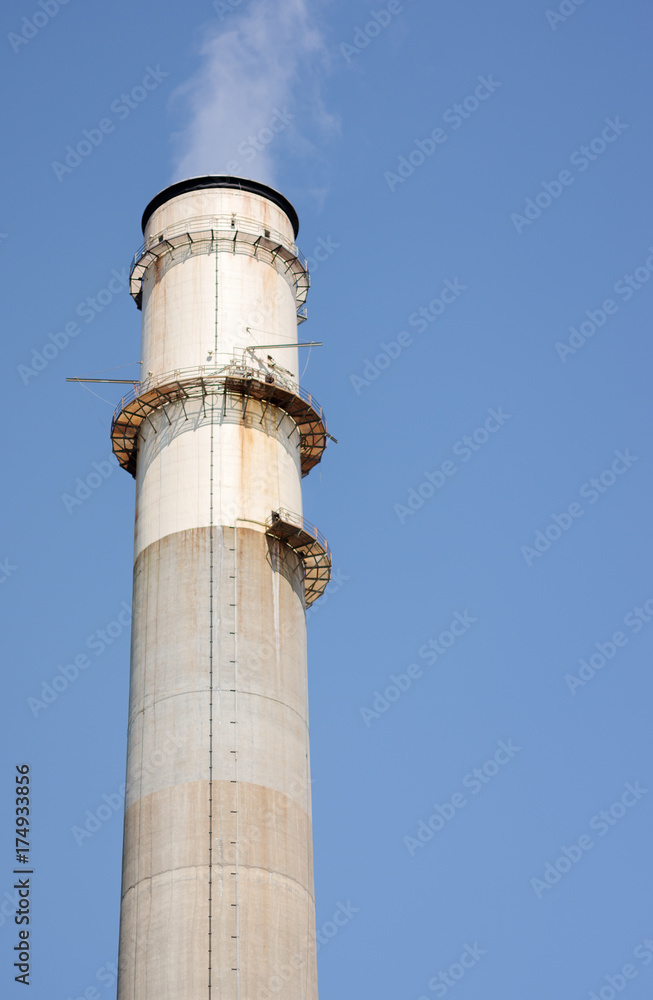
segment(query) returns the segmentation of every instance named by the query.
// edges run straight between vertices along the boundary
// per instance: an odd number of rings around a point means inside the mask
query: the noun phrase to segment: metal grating
[[[267,534],[278,538],[299,554],[303,561],[305,569],[305,601],[307,608],[323,594],[330,580],[332,564],[331,552],[326,539],[315,526],[299,515],[282,508],[272,512],[267,522]]]
[[[302,477],[306,475],[320,461],[327,444],[326,422],[321,406],[308,391],[277,371],[266,372],[236,363],[216,369],[207,368],[185,369],[157,376],[137,386],[121,400],[114,414],[111,431],[113,451],[120,465],[135,477],[139,430],[152,412],[174,402],[203,397],[227,393],[243,397],[245,404],[248,399],[264,401],[285,411],[294,421],[300,433],[300,454]]]

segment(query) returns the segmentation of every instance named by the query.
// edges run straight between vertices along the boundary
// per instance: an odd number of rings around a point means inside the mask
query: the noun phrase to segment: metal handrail
[[[130,275],[142,256],[154,247],[170,238],[187,233],[200,232],[211,230],[228,233],[235,235],[239,230],[245,233],[273,240],[283,246],[298,259],[304,270],[308,272],[308,262],[297,246],[276,230],[268,228],[255,220],[229,215],[193,217],[167,227],[143,243],[134,254],[130,270]]]
[[[221,380],[230,376],[264,382],[272,375],[275,385],[298,396],[318,413],[320,420],[324,419],[322,408],[312,394],[291,379],[276,370],[273,372],[269,369],[263,370],[234,362],[220,366],[202,366],[194,368],[179,369],[154,376],[142,382],[134,384],[134,388],[121,399],[114,412],[113,420],[115,422],[125,407],[139,397],[154,389],[177,382],[183,382],[188,378],[217,379]]]
[[[299,528],[312,537],[323,549],[329,558],[331,558],[331,551],[326,538],[315,525],[300,515],[294,513],[284,508],[279,508],[272,512],[267,524],[271,527],[279,520],[286,522]]]

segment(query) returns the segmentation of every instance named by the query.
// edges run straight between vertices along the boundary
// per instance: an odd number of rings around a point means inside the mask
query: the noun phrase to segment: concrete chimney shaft
[[[118,1000],[317,1000],[307,693],[305,607],[325,589],[331,557],[324,538],[302,518],[301,478],[319,460],[326,445],[326,425],[319,404],[297,384],[299,351],[295,345],[308,285],[306,266],[294,245],[298,218],[286,198],[261,184],[228,177],[204,177],[175,184],[153,199],[144,216],[145,243],[132,266],[131,292],[142,310],[142,382],[117,410],[112,429],[114,454],[136,478],[135,559]]]

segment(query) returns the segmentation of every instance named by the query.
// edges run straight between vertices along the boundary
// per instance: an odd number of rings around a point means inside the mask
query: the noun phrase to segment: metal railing
[[[307,260],[295,244],[291,242],[282,234],[276,230],[262,226],[260,222],[251,219],[229,215],[193,217],[167,227],[143,243],[134,254],[130,270],[130,274],[141,258],[155,246],[179,236],[214,232],[235,237],[239,232],[275,242],[290,252],[300,263],[308,274],[308,265]]]
[[[238,362],[232,362],[218,366],[203,366],[181,369],[153,376],[139,383],[134,383],[134,388],[121,399],[115,410],[113,419],[114,424],[121,413],[131,402],[153,390],[179,383],[183,386],[186,381],[195,379],[201,381],[206,380],[207,389],[216,382],[221,383],[228,378],[250,379],[274,385],[302,399],[324,420],[324,414],[321,406],[312,394],[284,374],[264,366],[258,368]]]
[[[228,249],[234,253],[247,254],[272,265],[278,273],[282,275],[294,291],[298,324],[306,320],[305,305],[310,283],[307,260],[299,251],[296,245],[277,232],[249,219],[226,216],[194,217],[168,227],[147,240],[135,253],[130,270],[130,293],[140,310],[142,306],[143,280],[149,267],[167,254],[184,248],[189,249],[191,254],[204,251],[205,246]]]
[[[272,511],[267,523],[269,527],[274,527],[280,520],[301,529],[305,533],[311,536],[322,548],[330,560],[331,558],[331,551],[326,538],[315,525],[301,516],[284,508],[279,508],[278,510]]]

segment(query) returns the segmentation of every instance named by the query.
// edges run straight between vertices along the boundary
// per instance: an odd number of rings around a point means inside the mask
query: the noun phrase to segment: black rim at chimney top
[[[148,221],[155,210],[168,201],[184,193],[199,190],[211,188],[229,188],[260,195],[271,201],[284,211],[293,226],[294,234],[296,240],[299,229],[299,221],[297,213],[292,204],[281,193],[270,187],[259,182],[237,177],[222,175],[208,175],[200,177],[191,178],[176,183],[164,189],[155,196],[146,207],[142,219],[142,228],[144,233]]]

